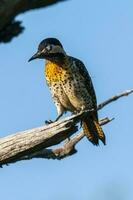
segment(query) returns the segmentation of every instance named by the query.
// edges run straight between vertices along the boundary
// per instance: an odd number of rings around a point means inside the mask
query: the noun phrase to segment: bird
[[[64,49],[63,45],[58,39],[54,38],[46,38],[40,42],[37,52],[28,60],[31,61],[37,59],[46,59],[44,73],[45,74],[46,82],[51,92],[52,98],[56,107],[58,116],[55,121],[57,121],[65,112],[69,111],[73,114],[74,113],[79,113],[87,110],[91,110],[91,112],[81,120],[81,124],[84,134],[93,145],[99,145],[99,141],[100,139],[105,146],[106,142],[106,138],[104,133],[98,121],[97,100],[94,88],[91,77],[87,69],[82,61],[74,57],[68,55]]]

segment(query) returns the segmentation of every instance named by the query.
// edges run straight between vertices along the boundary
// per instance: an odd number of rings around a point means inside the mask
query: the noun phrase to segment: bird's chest
[[[65,76],[66,72],[66,71],[61,65],[50,62],[47,62],[45,66],[45,74],[46,80],[49,86],[53,85],[55,83],[62,82]]]

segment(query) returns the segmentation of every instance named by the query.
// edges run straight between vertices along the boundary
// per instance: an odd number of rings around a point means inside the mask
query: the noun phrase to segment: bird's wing
[[[89,94],[92,98],[93,108],[96,109],[97,109],[97,101],[95,92],[93,84],[90,76],[83,62],[78,59],[74,58],[72,58],[75,63],[76,70],[78,70],[79,74],[82,76],[87,90]]]

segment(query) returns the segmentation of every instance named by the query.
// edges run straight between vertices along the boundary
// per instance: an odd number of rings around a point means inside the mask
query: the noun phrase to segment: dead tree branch
[[[21,22],[20,21],[16,21],[15,18],[17,15],[30,10],[33,9],[42,8],[47,6],[52,5],[58,2],[62,2],[66,0],[63,0],[26,0],[0,0],[0,42],[8,42],[15,36],[16,36],[22,32],[24,28],[21,26]]]
[[[75,148],[76,144],[85,136],[83,132],[81,130],[81,132],[75,135],[70,139],[66,139],[66,140],[62,146],[58,148],[54,149],[44,149],[40,151],[24,156],[19,159],[22,160],[29,160],[33,158],[40,158],[55,159],[60,160],[68,156],[70,156],[78,152],[77,151]],[[101,126],[106,124],[112,121],[114,119],[112,118],[113,119],[105,118],[100,120],[100,124]]]
[[[80,134],[74,135],[71,139],[67,139],[75,133],[76,133],[78,129],[77,124],[85,115],[93,111],[86,111],[78,114],[74,115],[53,123],[49,125],[46,125],[41,127],[28,130],[11,135],[5,137],[0,139],[0,164],[1,166],[5,164],[11,163],[22,160],[26,160],[34,158],[62,159],[63,158],[72,155],[78,151],[75,148],[75,146],[84,136],[83,132],[78,133]],[[133,92],[131,89],[127,91],[113,97],[98,105],[98,110],[100,107],[100,109],[121,97],[126,96]],[[104,125],[110,122],[113,119],[104,118],[99,121],[101,125]],[[60,147],[53,149],[47,149],[47,148],[58,144],[65,140],[65,143]]]
[[[111,103],[117,100],[122,97],[127,96],[133,92],[133,90],[126,90],[126,91],[116,95],[110,98],[103,102],[98,105],[98,110],[102,109],[104,107],[110,103]]]

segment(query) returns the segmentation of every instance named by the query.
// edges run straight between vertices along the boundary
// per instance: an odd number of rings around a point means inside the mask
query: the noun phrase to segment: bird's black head
[[[62,60],[66,55],[65,51],[64,50],[62,45],[58,39],[54,38],[48,38],[46,39],[45,39],[39,44],[37,53],[36,53],[28,60],[30,61],[34,59],[40,58],[41,59],[46,59],[51,61],[55,61],[56,62]]]

